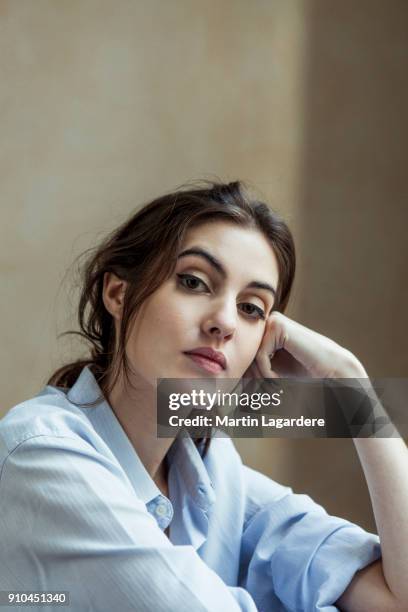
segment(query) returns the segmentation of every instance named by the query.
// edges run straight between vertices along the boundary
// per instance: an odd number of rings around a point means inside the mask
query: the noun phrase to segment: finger
[[[271,356],[264,351],[259,351],[256,357],[256,363],[261,374],[261,377],[266,378],[278,378],[280,377],[278,372],[272,369],[271,364]]]
[[[263,378],[262,374],[255,360],[254,360],[246,371],[243,376],[243,378]]]
[[[327,347],[330,341],[319,334],[285,316],[281,313],[275,313],[261,344],[259,351],[271,356],[283,349],[291,355],[310,372],[314,371],[317,358],[318,347]],[[263,363],[266,363],[266,357],[263,357]]]

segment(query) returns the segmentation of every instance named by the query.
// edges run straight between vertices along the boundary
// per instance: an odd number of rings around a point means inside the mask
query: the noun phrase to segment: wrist
[[[357,358],[354,354],[347,350],[346,349],[342,363],[339,367],[336,372],[336,377],[341,378],[368,378],[368,375],[363,365]]]

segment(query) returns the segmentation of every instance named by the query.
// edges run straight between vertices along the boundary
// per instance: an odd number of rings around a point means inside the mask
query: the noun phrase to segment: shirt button
[[[167,510],[165,504],[159,504],[156,509],[156,511],[155,511],[157,515],[162,517],[166,515],[167,514]]]

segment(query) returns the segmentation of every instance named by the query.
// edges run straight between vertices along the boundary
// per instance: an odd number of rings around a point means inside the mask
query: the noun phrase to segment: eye
[[[251,303],[243,303],[239,305],[243,307],[243,312],[249,316],[251,318],[256,319],[260,319],[265,320],[265,314],[263,310],[259,307]]]
[[[187,274],[176,274],[179,280],[179,284],[185,288],[198,293],[204,292],[209,290],[208,286],[199,278],[193,275]],[[199,287],[202,287],[204,289],[202,291],[198,290]]]
[[[208,285],[203,280],[196,276],[191,274],[182,274],[180,273],[176,275],[178,278],[178,284],[189,291],[200,293],[210,292]],[[248,318],[256,320],[265,320],[266,316],[262,309],[254,304],[250,303],[242,303],[238,305]]]

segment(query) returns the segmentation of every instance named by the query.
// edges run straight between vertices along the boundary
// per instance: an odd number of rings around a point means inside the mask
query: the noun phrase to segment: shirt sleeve
[[[190,611],[256,612],[256,607],[252,598],[242,587],[229,587],[200,558],[192,546],[174,546],[162,532],[132,488],[122,468],[81,438],[38,435],[18,445],[9,455],[3,467],[0,483],[0,521],[1,561],[0,590],[69,591],[70,609],[103,612],[110,610],[147,612]],[[47,604],[46,610],[55,609]]]
[[[239,584],[251,593],[259,610],[326,612],[337,610],[334,604],[345,590],[356,572],[381,557],[379,537],[342,518],[328,515],[325,509],[306,495],[293,493],[289,487],[285,487],[246,466],[242,466],[246,485],[247,511],[242,540]]]

